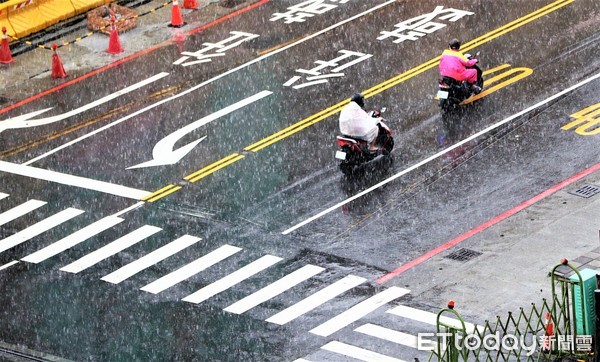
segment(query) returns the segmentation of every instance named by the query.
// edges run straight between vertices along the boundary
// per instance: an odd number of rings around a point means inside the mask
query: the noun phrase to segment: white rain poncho
[[[340,114],[339,122],[340,132],[344,135],[354,138],[361,139],[371,143],[374,141],[378,134],[378,125],[380,118],[374,118],[370,116],[355,102],[350,102],[347,106],[343,108]]]

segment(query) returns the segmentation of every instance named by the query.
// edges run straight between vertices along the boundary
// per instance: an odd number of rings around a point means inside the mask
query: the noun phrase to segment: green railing
[[[550,300],[544,299],[538,304],[532,303],[528,309],[521,308],[517,313],[509,312],[506,318],[498,316],[493,321],[486,321],[483,325],[475,326],[468,330],[462,317],[454,308],[454,302],[450,302],[447,308],[442,309],[437,315],[436,340],[437,344],[430,354],[429,361],[446,362],[473,361],[477,362],[520,361],[532,362],[543,361],[565,361],[590,360],[592,349],[592,336],[577,336],[573,286],[581,283],[581,277],[578,270],[571,266],[565,258],[561,263],[554,267],[551,273],[552,295]],[[579,277],[579,283],[564,276],[558,276],[556,272],[560,265],[570,269]],[[461,323],[448,323],[444,317],[452,317]]]

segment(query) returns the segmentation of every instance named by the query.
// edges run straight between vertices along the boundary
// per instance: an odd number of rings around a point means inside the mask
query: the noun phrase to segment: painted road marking
[[[387,179],[347,199],[342,201],[331,207],[282,232],[283,235],[288,234],[309,223],[359,198],[416,169],[436,159],[469,142],[496,129],[501,126],[538,108],[549,103],[554,100],[563,96],[600,77],[600,73],[597,74],[546,99],[493,125],[488,127],[481,131],[421,161],[408,168],[403,170]]]
[[[420,322],[429,324],[435,326],[437,323],[437,313],[433,313],[409,307],[400,305],[385,312],[401,317],[406,318]],[[440,316],[440,322],[447,324],[453,327],[458,329],[462,329],[462,325],[460,321],[456,319],[445,316]],[[464,322],[467,333],[473,333],[476,327],[473,323]]]
[[[125,220],[113,216],[109,216],[95,222],[46,247],[23,258],[20,260],[32,263],[39,263],[68,249],[114,226]]]
[[[255,261],[247,265],[211,284],[189,295],[182,299],[184,301],[197,304],[202,302],[213,296],[222,292],[232,287],[282,260],[282,258],[270,255],[266,255]]]
[[[0,253],[1,253],[51,229],[85,212],[74,208],[68,208],[41,221],[15,234],[4,239],[0,240]]]
[[[236,153],[235,153],[224,158],[193,173],[183,178],[191,183],[192,183],[197,181],[213,173],[218,170],[231,164],[245,157]]]
[[[110,283],[117,284],[129,278],[147,268],[161,261],[198,242],[201,238],[188,235],[185,235],[165,245],[142,257],[101,278],[103,280]]]
[[[356,359],[363,361],[372,362],[406,362],[406,361],[396,358],[388,356],[352,345],[345,343],[337,341],[332,341],[321,347],[322,349]]]
[[[191,277],[204,270],[237,253],[243,249],[226,244],[219,248],[172,272],[141,288],[141,290],[155,294],[171,287],[178,283]]]
[[[367,323],[355,329],[354,331],[365,334],[370,336],[388,341],[413,348],[418,348],[418,341],[417,336],[405,333],[381,326],[369,323]]]
[[[255,59],[230,70],[220,74],[208,80],[170,97],[155,103],[133,113],[107,125],[56,148],[25,163],[27,165],[40,160],[63,149],[68,147],[125,121],[154,108],[190,93],[229,75],[246,68],[269,57],[330,31],[342,25],[369,14],[370,13],[397,1],[391,0],[374,7],[362,13],[356,15],[315,33],[310,35],[284,47],[259,57]]]
[[[1,266],[0,267],[0,271],[5,269],[9,267],[18,263],[18,261],[16,260],[14,260],[10,262]]]
[[[189,124],[161,139],[154,147],[152,153],[153,160],[126,168],[130,169],[150,167],[164,165],[175,164],[191,151],[201,141],[207,137],[205,136],[200,139],[190,143],[175,150],[175,144],[186,135],[207,124],[266,97],[272,94],[273,92],[265,90],[246,98],[209,115]]]
[[[41,114],[53,108],[48,108],[5,120],[0,122],[0,132],[9,129],[35,127],[50,124],[73,116],[93,108],[110,101],[130,92],[138,89],[152,83],[169,75],[169,73],[162,72],[135,84],[78,108],[58,115],[40,119],[29,119],[39,114]]]
[[[600,133],[600,102],[584,109],[580,111],[570,115],[570,117],[575,118],[575,120],[560,128],[563,130],[568,130],[576,126],[575,132],[581,135],[585,136],[596,135]]]
[[[324,288],[304,299],[276,314],[265,320],[268,322],[282,325],[287,323],[329,301],[339,295],[361,284],[367,280],[365,278],[349,275]]]
[[[0,226],[1,226],[22,216],[46,204],[46,202],[32,199],[9,210],[8,210],[0,215]]]
[[[409,290],[397,287],[391,287],[355,305],[333,318],[310,330],[311,333],[325,337],[326,337],[365,316],[380,307],[410,292]]]
[[[139,200],[150,193],[147,191],[95,180],[78,176],[70,175],[49,170],[11,163],[0,160],[0,171],[33,178],[91,190],[122,197]]]
[[[163,229],[153,226],[145,225],[118,239],[86,255],[72,263],[60,269],[62,271],[73,273],[78,273],[123,250],[162,230]]]
[[[0,191],[0,200],[1,200],[9,196],[9,194],[1,193]]]
[[[308,264],[281,278],[275,282],[265,287],[246,297],[227,307],[224,310],[231,313],[241,314],[249,310],[270,299],[275,297],[308,279],[322,272],[326,268]]]

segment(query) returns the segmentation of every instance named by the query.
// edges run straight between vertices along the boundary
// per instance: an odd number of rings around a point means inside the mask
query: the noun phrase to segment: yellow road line
[[[199,174],[193,178],[189,179],[188,181],[192,183],[197,181],[217,171],[218,170],[223,168],[245,157],[244,155],[237,155],[236,157],[232,158],[228,161],[223,163],[221,163],[217,166],[212,168],[212,169],[206,171]]]
[[[140,199],[141,201],[145,201],[150,199],[158,195],[159,195],[167,190],[172,188],[176,186],[177,185],[171,184],[170,184],[166,186],[158,190],[157,190],[150,194]]]
[[[495,85],[493,87],[487,88],[482,92],[476,95],[465,100],[460,104],[468,104],[473,102],[511,84],[532,74],[533,70],[530,68],[514,68],[500,74],[494,77],[490,78],[490,81],[486,80],[486,84],[489,83],[493,84],[515,73],[521,73],[516,76],[512,77],[505,81]]]
[[[181,189],[182,187],[183,186],[178,186],[173,188],[172,188],[166,192],[165,192],[154,197],[147,201],[151,203],[154,202],[161,198],[165,197]]]
[[[216,167],[221,164],[229,160],[238,156],[240,154],[236,153],[234,153],[230,155],[211,164],[184,177],[184,179],[189,181],[191,179],[198,175],[206,172],[211,169]]]

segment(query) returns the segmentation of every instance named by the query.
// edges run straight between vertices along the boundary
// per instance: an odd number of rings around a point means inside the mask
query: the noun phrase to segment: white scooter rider
[[[369,150],[378,150],[374,142],[377,137],[379,129],[378,125],[382,117],[372,118],[364,109],[364,99],[363,95],[359,93],[355,93],[351,99],[350,103],[341,110],[339,121],[340,132],[347,137],[367,141],[369,144]]]

